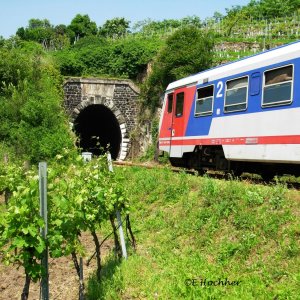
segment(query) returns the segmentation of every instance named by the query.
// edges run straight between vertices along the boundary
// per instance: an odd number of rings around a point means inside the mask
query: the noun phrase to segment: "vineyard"
[[[36,282],[45,276],[46,266],[41,263],[46,250],[52,259],[71,256],[78,276],[80,276],[80,268],[79,257],[84,255],[86,247],[82,242],[83,233],[89,232],[94,242],[94,254],[97,264],[96,273],[99,281],[101,277],[101,247],[102,243],[99,239],[96,232],[106,221],[110,222],[114,238],[116,256],[121,257],[121,247],[117,233],[117,226],[115,222],[116,212],[122,212],[134,246],[134,239],[130,227],[128,211],[129,206],[127,196],[122,177],[110,172],[107,165],[106,157],[102,157],[86,164],[80,156],[70,158],[67,151],[62,155],[56,156],[56,160],[49,166],[47,179],[48,221],[44,221],[40,216],[39,197],[40,193],[39,186],[39,177],[36,169],[28,169],[12,164],[2,166],[0,175],[1,189],[5,195],[5,204],[1,204],[0,229],[0,244],[2,261],[7,265],[12,264],[18,267],[24,267],[25,281],[21,299],[28,299],[29,290],[31,281]],[[41,229],[48,232],[45,238],[40,234]]]
[[[116,247],[112,234],[101,247],[101,272],[95,258],[91,261],[93,268],[87,268],[85,283],[85,299],[200,299],[212,297],[219,299],[297,299],[298,292],[300,255],[299,234],[299,216],[300,210],[299,192],[287,189],[284,183],[277,182],[273,185],[254,184],[250,181],[230,180],[220,180],[181,173],[173,173],[167,168],[115,167],[114,176],[106,171],[106,160],[101,161],[105,166],[99,173],[100,160],[85,164],[81,161],[68,163],[62,158],[57,158],[61,163],[49,167],[49,199],[51,212],[49,227],[49,249],[52,259],[57,261],[52,270],[61,281],[74,282],[73,299],[77,299],[79,278],[75,279],[76,272],[71,270],[72,256],[83,256],[85,264],[96,249],[92,238],[95,233],[102,239],[113,231],[109,215],[115,212],[116,207],[123,208],[123,217],[130,211],[132,230],[137,242],[135,251],[128,238],[127,244],[129,255],[127,260],[121,260],[111,250]],[[20,184],[18,189],[9,200],[7,209],[2,205],[1,231],[7,239],[2,238],[2,256],[9,262],[24,266],[27,273],[35,279],[39,279],[41,272],[38,262],[44,243],[39,237],[40,218],[33,216],[33,209],[38,214],[36,204],[36,175],[30,172],[22,179],[18,174],[9,180],[26,180],[27,188]],[[231,282],[239,280],[240,285],[224,286],[205,286],[203,282],[226,280]],[[51,293],[61,299],[59,291],[55,287]],[[30,251],[35,251],[35,261],[31,260]],[[61,263],[67,263],[69,267],[62,271]],[[24,221],[31,219],[30,223],[20,222],[20,215]],[[68,260],[60,260],[61,256],[70,256]],[[65,275],[59,278],[61,271]],[[31,212],[26,208],[32,206]],[[195,285],[190,284],[192,279]]]
[[[300,0],[272,1],[272,0],[250,1],[248,6],[228,8],[224,16],[219,13],[202,21],[196,16],[158,21],[144,20],[129,28],[130,21],[123,18],[108,20],[100,27],[86,15],[77,14],[69,24],[52,25],[49,20],[30,19],[27,26],[17,28],[15,36],[5,39],[0,36],[0,293],[0,300],[15,299],[27,300],[42,299],[41,290],[45,290],[45,282],[49,282],[50,299],[64,300],[131,299],[256,299],[299,299],[300,265],[300,192],[288,186],[283,177],[267,185],[250,177],[223,179],[189,174],[184,171],[172,172],[166,157],[157,158],[162,165],[151,168],[115,164],[113,173],[106,154],[86,162],[79,153],[78,139],[72,131],[63,104],[63,84],[66,77],[128,78],[139,85],[141,92],[139,125],[128,135],[137,146],[143,144],[138,139],[147,134],[152,143],[140,157],[140,161],[150,161],[155,156],[159,122],[157,117],[161,108],[160,98],[169,83],[218,65],[298,40],[300,36]],[[46,197],[48,202],[47,218],[43,217],[40,201]],[[39,162],[47,162],[47,177],[40,175]],[[126,254],[122,237],[122,228],[125,234]],[[49,265],[44,262],[48,253]],[[292,178],[299,184],[300,178]]]

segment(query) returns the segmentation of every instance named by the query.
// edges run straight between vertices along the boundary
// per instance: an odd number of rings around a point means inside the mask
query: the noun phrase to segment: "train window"
[[[212,114],[213,108],[213,101],[214,91],[214,87],[212,84],[211,86],[200,88],[197,91],[197,97],[195,105],[195,113],[194,111],[195,116],[207,115]]]
[[[280,105],[288,104],[292,102],[292,97],[293,75],[293,65],[275,69],[264,72],[264,83],[262,103],[263,107],[269,106]]]
[[[171,113],[173,108],[173,94],[169,94],[168,96],[167,111],[169,113]]]
[[[226,82],[226,91],[224,107],[224,112],[232,112],[237,111],[246,110],[247,106],[248,90],[248,77],[244,77],[232,80]]]
[[[184,94],[183,92],[176,94],[176,107],[175,111],[176,117],[181,117],[183,115],[184,99]]]

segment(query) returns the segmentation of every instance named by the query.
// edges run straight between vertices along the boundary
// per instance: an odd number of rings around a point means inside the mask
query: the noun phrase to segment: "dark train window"
[[[226,82],[226,91],[224,107],[224,112],[232,112],[237,111],[246,110],[247,106],[248,92],[248,77],[244,77],[232,80]]]
[[[169,113],[171,113],[173,108],[173,94],[169,94],[168,96],[167,111]]]
[[[175,111],[176,117],[181,117],[183,115],[184,99],[184,94],[183,92],[176,94],[176,113]]]
[[[212,84],[211,86],[200,88],[197,91],[197,97],[195,105],[195,110],[194,115],[197,116],[208,115],[212,114],[213,108],[213,101],[214,91],[214,87]]]
[[[285,67],[275,69],[264,72],[264,83],[262,103],[263,107],[279,105],[290,104],[292,101],[293,74],[293,67],[294,66],[290,65]]]

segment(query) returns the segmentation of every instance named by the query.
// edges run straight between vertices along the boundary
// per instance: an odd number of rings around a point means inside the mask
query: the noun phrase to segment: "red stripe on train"
[[[251,137],[217,138],[210,138],[184,139],[172,140],[171,143],[172,146],[181,145],[183,146],[188,145],[246,145],[269,144],[300,144],[300,135],[292,135],[288,136],[269,136]],[[159,143],[161,146],[166,145],[171,145],[169,141],[164,140]]]

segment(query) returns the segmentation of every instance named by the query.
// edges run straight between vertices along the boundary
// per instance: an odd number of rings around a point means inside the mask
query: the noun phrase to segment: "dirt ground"
[[[55,259],[49,258],[49,280],[50,300],[77,300],[78,298],[79,280],[71,257]],[[0,261],[0,300],[20,300],[25,280],[24,270],[22,267],[17,270],[16,266],[5,266]],[[83,259],[84,265],[83,267],[85,286],[89,276],[96,270],[96,259],[92,260],[89,266],[86,266],[86,260],[94,253],[94,244],[91,235],[87,233],[83,233],[81,238],[82,242],[86,246],[87,252],[86,258]],[[39,282],[35,283],[31,283],[30,287],[29,300],[40,300],[40,287]],[[113,240],[109,240],[101,247],[102,255],[103,257],[113,249]],[[3,196],[0,196],[0,202],[4,201]]]

